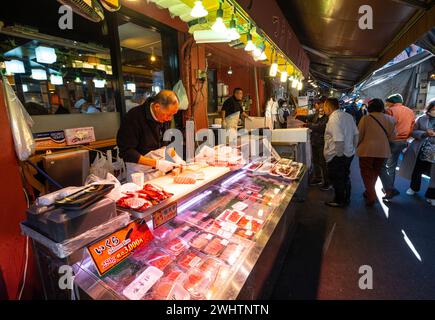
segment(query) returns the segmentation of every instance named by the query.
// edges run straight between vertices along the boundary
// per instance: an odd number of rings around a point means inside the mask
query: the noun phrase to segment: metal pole
[[[254,66],[254,71],[255,85],[256,103],[257,116],[260,116],[260,109],[259,98],[258,85],[258,81],[257,68],[258,67]]]

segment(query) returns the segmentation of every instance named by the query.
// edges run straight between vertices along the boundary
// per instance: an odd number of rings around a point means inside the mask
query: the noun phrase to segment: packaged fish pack
[[[193,250],[189,250],[180,257],[177,261],[177,266],[182,269],[187,271],[188,270],[195,267],[200,264],[203,260],[205,256],[197,251]]]
[[[130,258],[128,258],[101,277],[101,279],[107,285],[115,291],[122,294],[122,292],[130,283],[136,279],[136,275],[148,267]]]
[[[151,297],[154,300],[190,300],[191,298],[190,294],[182,285],[179,281],[169,281],[162,279],[158,283],[154,285]]]
[[[208,255],[217,256],[224,250],[229,243],[230,242],[226,239],[225,239],[215,236],[201,251]]]
[[[207,258],[196,267],[189,270],[185,277],[183,281],[183,288],[189,292],[192,298],[197,300],[204,299],[209,299],[213,298],[212,293],[212,289],[219,273],[219,270],[226,265],[220,260],[215,258]]]
[[[162,225],[152,231],[153,234],[155,238],[160,239],[158,240],[163,241],[170,238],[171,237],[171,233],[174,231],[173,228],[172,228],[165,224],[166,225]]]
[[[166,267],[172,263],[175,259],[176,258],[167,252],[159,248],[157,248],[147,253],[145,257],[145,261],[147,265],[153,266],[163,271],[164,271]]]
[[[178,256],[189,248],[189,244],[184,240],[178,237],[177,237],[165,243],[165,245],[164,249],[169,253],[175,256]]]
[[[201,250],[213,239],[214,235],[210,233],[204,232],[203,232],[199,234],[194,238],[190,241],[190,246],[195,249],[200,250]]]

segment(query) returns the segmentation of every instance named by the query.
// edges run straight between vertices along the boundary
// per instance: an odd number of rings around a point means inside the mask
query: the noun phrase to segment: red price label
[[[134,221],[127,226],[102,239],[87,247],[87,249],[100,275],[104,274],[117,265],[130,255],[135,250],[147,244],[154,239],[147,225],[144,221]]]
[[[177,202],[174,202],[162,209],[157,211],[153,214],[153,229],[154,229],[173,219],[177,216]]]

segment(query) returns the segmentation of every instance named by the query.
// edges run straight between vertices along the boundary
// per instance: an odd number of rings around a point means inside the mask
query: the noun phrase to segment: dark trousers
[[[350,201],[351,189],[350,173],[350,169],[351,163],[354,157],[349,157],[343,156],[339,157],[335,156],[328,164],[328,169],[329,179],[334,187],[335,195],[334,201],[338,203],[346,203]]]
[[[375,185],[380,173],[386,159],[384,158],[364,157],[360,157],[359,162],[361,174],[365,186],[366,192],[366,198],[367,202],[373,202],[376,200],[376,196]]]
[[[417,158],[415,166],[412,175],[411,181],[411,185],[410,186],[413,191],[418,192],[420,191],[421,186],[422,174],[425,174],[430,175],[431,167],[431,163],[426,161],[422,161],[417,155]],[[428,189],[425,194],[425,197],[431,199],[435,199],[435,188],[428,188]]]
[[[390,158],[387,159],[381,171],[380,176],[382,183],[385,192],[392,192],[394,189],[394,185],[396,173],[396,169],[401,152],[406,147],[407,143],[406,141],[394,141],[390,142],[391,154]]]
[[[327,168],[326,160],[325,160],[323,152],[324,150],[324,145],[322,144],[320,145],[312,145],[312,151],[313,173],[313,180],[318,180],[316,179],[322,180],[322,181],[325,186],[329,185],[328,173]]]

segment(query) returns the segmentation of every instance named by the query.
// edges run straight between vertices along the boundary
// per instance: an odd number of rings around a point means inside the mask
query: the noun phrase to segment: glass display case
[[[261,256],[270,244],[269,240],[281,222],[294,195],[299,186],[299,180],[290,180],[268,174],[243,169],[224,176],[198,192],[193,192],[188,196],[178,201],[178,214],[175,219],[153,230],[150,221],[148,226],[155,238],[144,247],[139,249],[113,269],[102,276],[98,273],[89,256],[74,265],[75,275],[75,284],[79,289],[81,298],[102,299],[173,299],[177,300],[198,299],[234,299],[238,297]],[[298,177],[304,177],[304,169]]]

